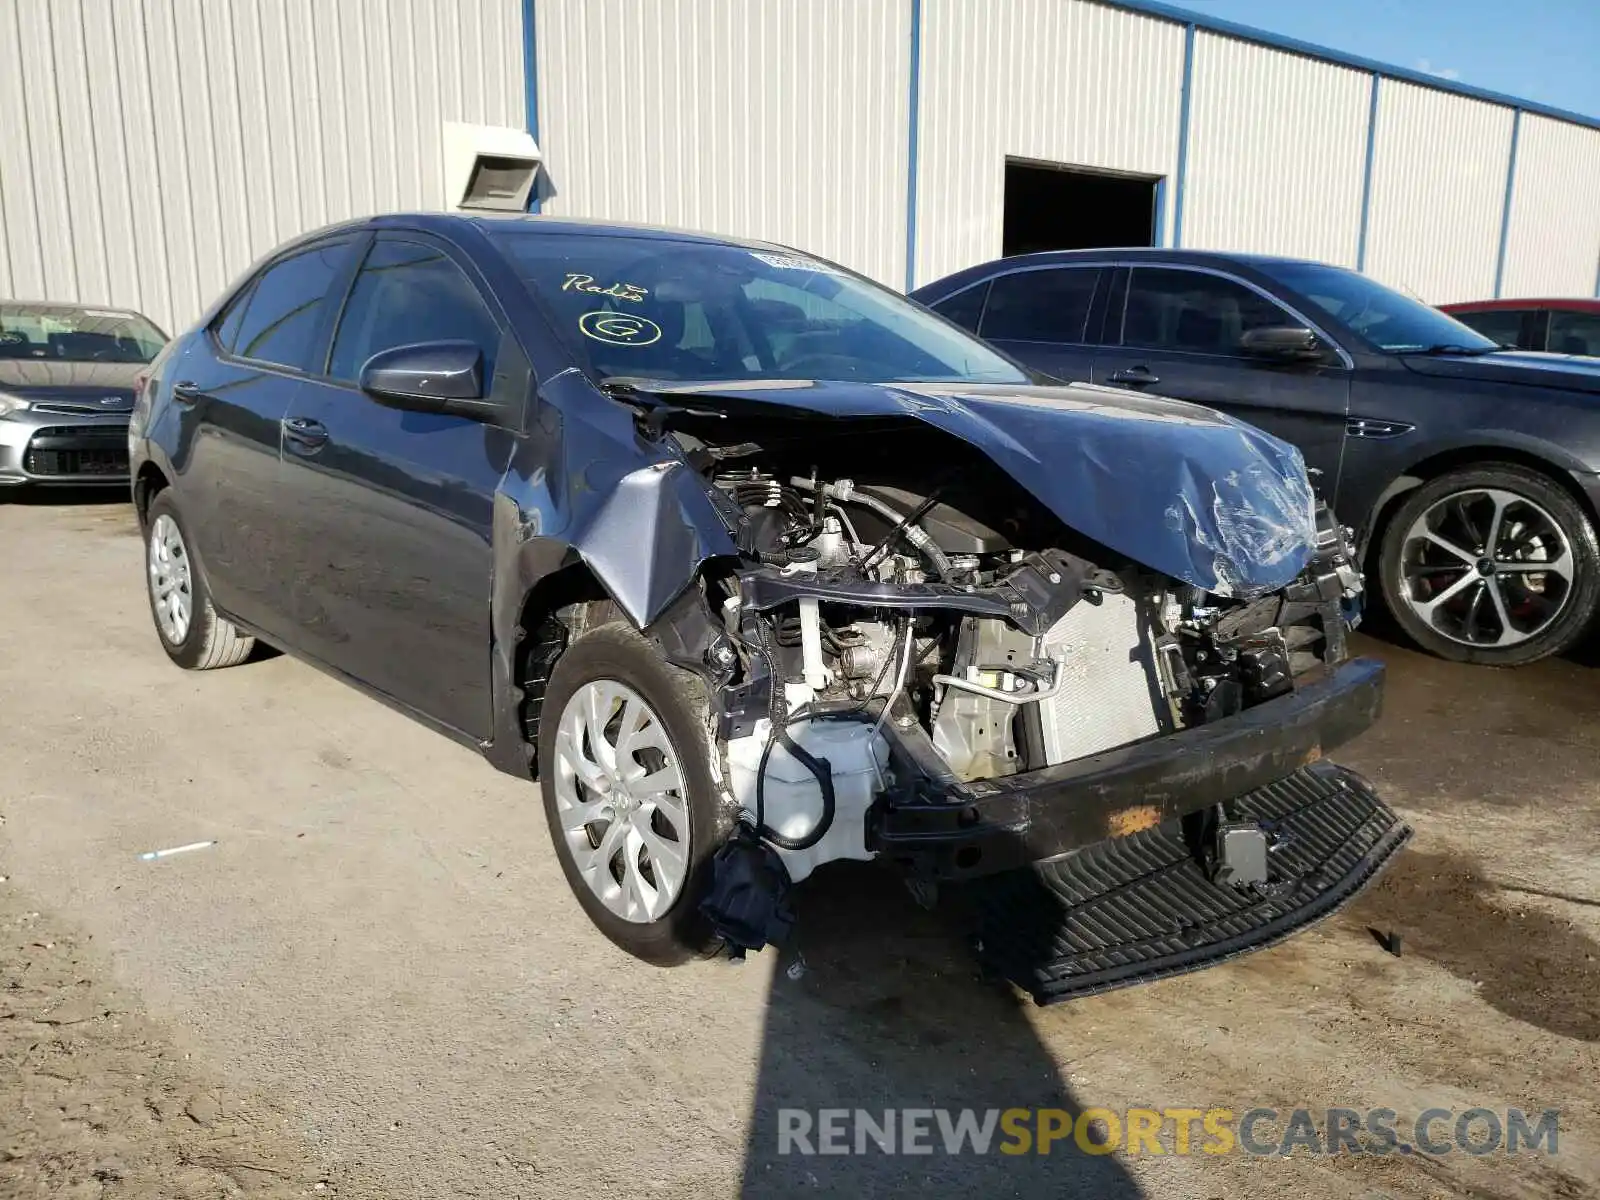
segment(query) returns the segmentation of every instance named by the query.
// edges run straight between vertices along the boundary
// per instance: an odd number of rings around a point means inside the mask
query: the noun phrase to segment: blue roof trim
[[[1503,281],[1509,237],[1515,182],[1522,110],[1516,109],[1514,115],[1510,143],[1505,190],[1494,286],[1494,298],[1501,298]]]
[[[522,0],[526,122],[528,133],[537,145],[539,139],[539,119],[537,85],[538,69],[535,0]],[[540,183],[544,168],[542,163],[536,168],[534,183],[529,196],[528,211],[537,213],[541,211]]]
[[[1111,6],[1159,18],[1335,64],[1374,73],[1438,90],[1509,107],[1594,129],[1600,130],[1600,118],[1550,106],[1335,50],[1331,48],[1279,35],[1253,27],[1210,17],[1205,14],[1155,0],[1096,0]]]
[[[1176,169],[1172,247],[1177,248],[1182,246],[1183,225],[1190,130],[1195,41],[1195,24],[1191,22],[1186,26],[1179,113],[1179,139]]]
[[[1371,76],[1369,118],[1367,133],[1357,253],[1357,271],[1365,271],[1370,217],[1371,196],[1376,144],[1376,129],[1379,110],[1381,75],[1375,72]]]
[[[907,212],[906,235],[905,290],[909,293],[915,286],[915,262],[917,222],[920,73],[922,9],[922,0],[911,0],[910,33]]]

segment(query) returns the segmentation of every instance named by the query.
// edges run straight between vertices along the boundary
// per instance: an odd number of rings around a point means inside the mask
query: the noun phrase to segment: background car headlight
[[[31,407],[27,400],[0,392],[0,419]]]

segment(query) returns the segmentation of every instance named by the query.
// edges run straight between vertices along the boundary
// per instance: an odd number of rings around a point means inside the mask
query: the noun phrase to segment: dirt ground
[[[586,927],[553,859],[534,790],[331,680],[281,655],[203,677],[169,667],[149,626],[132,515],[123,503],[74,498],[0,504],[0,555],[13,566],[0,590],[0,1115],[0,1197],[634,1197],[845,1195],[1548,1198],[1600,1194],[1600,653],[1508,673],[1450,666],[1365,636],[1358,648],[1390,663],[1389,707],[1381,725],[1338,757],[1366,773],[1415,826],[1417,837],[1380,885],[1340,915],[1276,948],[1194,975],[1042,1010],[977,977],[955,930],[872,869],[822,872],[800,895],[799,970],[791,954],[661,972],[626,959]],[[1558,1154],[1283,1157],[1140,1155],[798,1157],[778,1154],[777,1110],[893,1107],[1231,1108],[1560,1109]],[[139,852],[215,838],[215,846],[154,863]]]

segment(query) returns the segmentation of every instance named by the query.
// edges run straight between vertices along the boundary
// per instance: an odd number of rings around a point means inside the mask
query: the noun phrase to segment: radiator
[[[1049,764],[1069,761],[1165,732],[1172,722],[1164,699],[1148,624],[1134,599],[1122,594],[1101,593],[1101,603],[1082,600],[1044,636],[1044,653],[1058,661],[1062,686],[1054,696],[1039,703],[1044,748]]]

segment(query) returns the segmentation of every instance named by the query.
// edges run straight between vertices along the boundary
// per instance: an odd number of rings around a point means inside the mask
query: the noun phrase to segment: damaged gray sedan
[[[1362,587],[1344,532],[1316,500],[1294,448],[1205,408],[1086,386],[1046,387],[957,328],[844,269],[785,248],[676,232],[539,219],[419,215],[376,218],[321,230],[267,257],[155,363],[133,418],[133,466],[155,628],[169,657],[188,669],[231,665],[261,637],[480,750],[504,771],[538,778],[561,868],[590,919],[623,949],[658,964],[759,948],[790,934],[789,888],[836,859],[876,860],[963,914],[987,963],[1044,1002],[1182,971],[1269,943],[1328,913],[1367,883],[1409,835],[1362,778],[1322,757],[1377,719],[1383,668],[1346,655]]]

